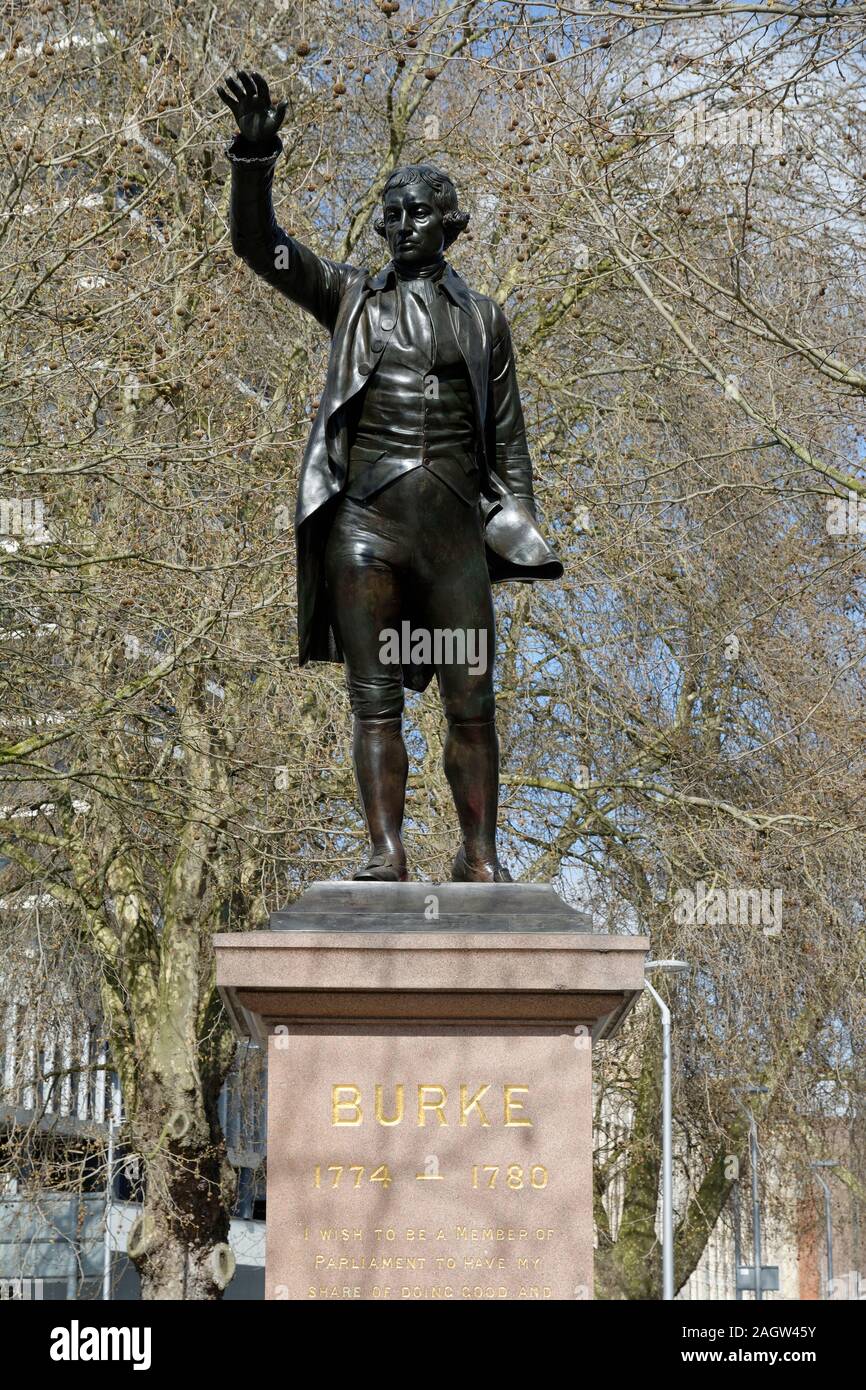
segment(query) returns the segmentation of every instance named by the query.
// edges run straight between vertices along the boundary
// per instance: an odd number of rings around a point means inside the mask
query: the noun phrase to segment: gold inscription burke
[[[332,1085],[332,1118],[331,1122],[333,1126],[361,1126],[363,1116],[360,1103],[361,1097],[360,1089],[353,1084]],[[351,1116],[343,1119],[341,1112],[351,1110]],[[344,1094],[351,1098],[341,1099]]]
[[[490,1123],[480,1103],[482,1098],[490,1088],[489,1084],[481,1085],[471,1098],[467,1100],[469,1087],[464,1084],[460,1084],[460,1125],[465,1127],[468,1123],[468,1116],[474,1109],[477,1113],[482,1126],[489,1127]]]
[[[384,1126],[392,1126],[400,1124],[403,1118],[404,1110],[404,1084],[396,1084],[395,1089],[395,1113],[390,1117],[386,1117],[383,1112],[383,1085],[379,1084],[375,1088],[375,1117],[378,1123]]]
[[[352,1082],[331,1085],[331,1124],[336,1127],[356,1127],[362,1125],[364,1118],[361,1088]],[[446,1087],[438,1083],[418,1083],[416,1087],[416,1126],[426,1128],[428,1116],[435,1115],[439,1125],[448,1127],[448,1092]],[[491,1123],[482,1101],[491,1089],[491,1083],[485,1083],[472,1090],[469,1084],[459,1083],[459,1122],[460,1127],[467,1127],[472,1116],[480,1127],[490,1127]],[[405,1117],[405,1083],[395,1083],[393,1101],[386,1101],[384,1084],[380,1083],[374,1087],[374,1118],[379,1125],[390,1127],[400,1125]],[[533,1120],[527,1115],[522,1097],[529,1095],[529,1086],[506,1083],[502,1088],[502,1122],[504,1127],[533,1127]]]
[[[525,1086],[513,1085],[504,1085],[504,1126],[519,1127],[532,1127],[532,1121],[528,1118],[514,1118],[514,1112],[523,1110],[523,1102],[513,1099],[517,1093],[528,1094],[529,1088]]]
[[[426,1113],[428,1109],[436,1114],[440,1125],[447,1126],[447,1120],[443,1112],[447,1097],[447,1091],[445,1087],[437,1084],[418,1084],[418,1127],[424,1127],[426,1123]]]

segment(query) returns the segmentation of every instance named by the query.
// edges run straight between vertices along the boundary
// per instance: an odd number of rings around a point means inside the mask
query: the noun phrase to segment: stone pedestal
[[[613,1035],[641,990],[648,938],[593,933],[589,921],[541,885],[314,884],[290,909],[272,915],[270,931],[216,936],[217,980],[237,1031],[268,1046],[267,1299],[591,1299],[593,1278],[591,1042]]]

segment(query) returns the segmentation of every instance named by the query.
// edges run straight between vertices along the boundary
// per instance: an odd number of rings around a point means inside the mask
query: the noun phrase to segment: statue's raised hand
[[[236,78],[228,77],[225,82],[226,89],[217,86],[218,95],[234,114],[241,135],[252,144],[269,144],[276,135],[286,115],[287,103],[283,100],[276,107],[272,106],[268,85],[260,73],[238,70]]]

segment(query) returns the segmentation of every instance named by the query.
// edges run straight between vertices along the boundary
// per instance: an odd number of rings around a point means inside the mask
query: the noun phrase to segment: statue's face
[[[426,183],[419,181],[388,190],[383,205],[383,213],[386,237],[393,260],[408,267],[418,267],[435,260],[442,254],[445,242],[442,214],[432,201],[432,191]]]

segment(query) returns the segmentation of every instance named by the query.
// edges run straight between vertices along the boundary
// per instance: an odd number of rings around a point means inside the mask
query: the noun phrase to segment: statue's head
[[[383,192],[382,216],[374,223],[375,230],[386,239],[394,260],[409,267],[420,266],[435,260],[447,249],[466,227],[470,215],[459,210],[456,187],[447,175],[430,165],[409,165],[396,170],[387,179]]]

